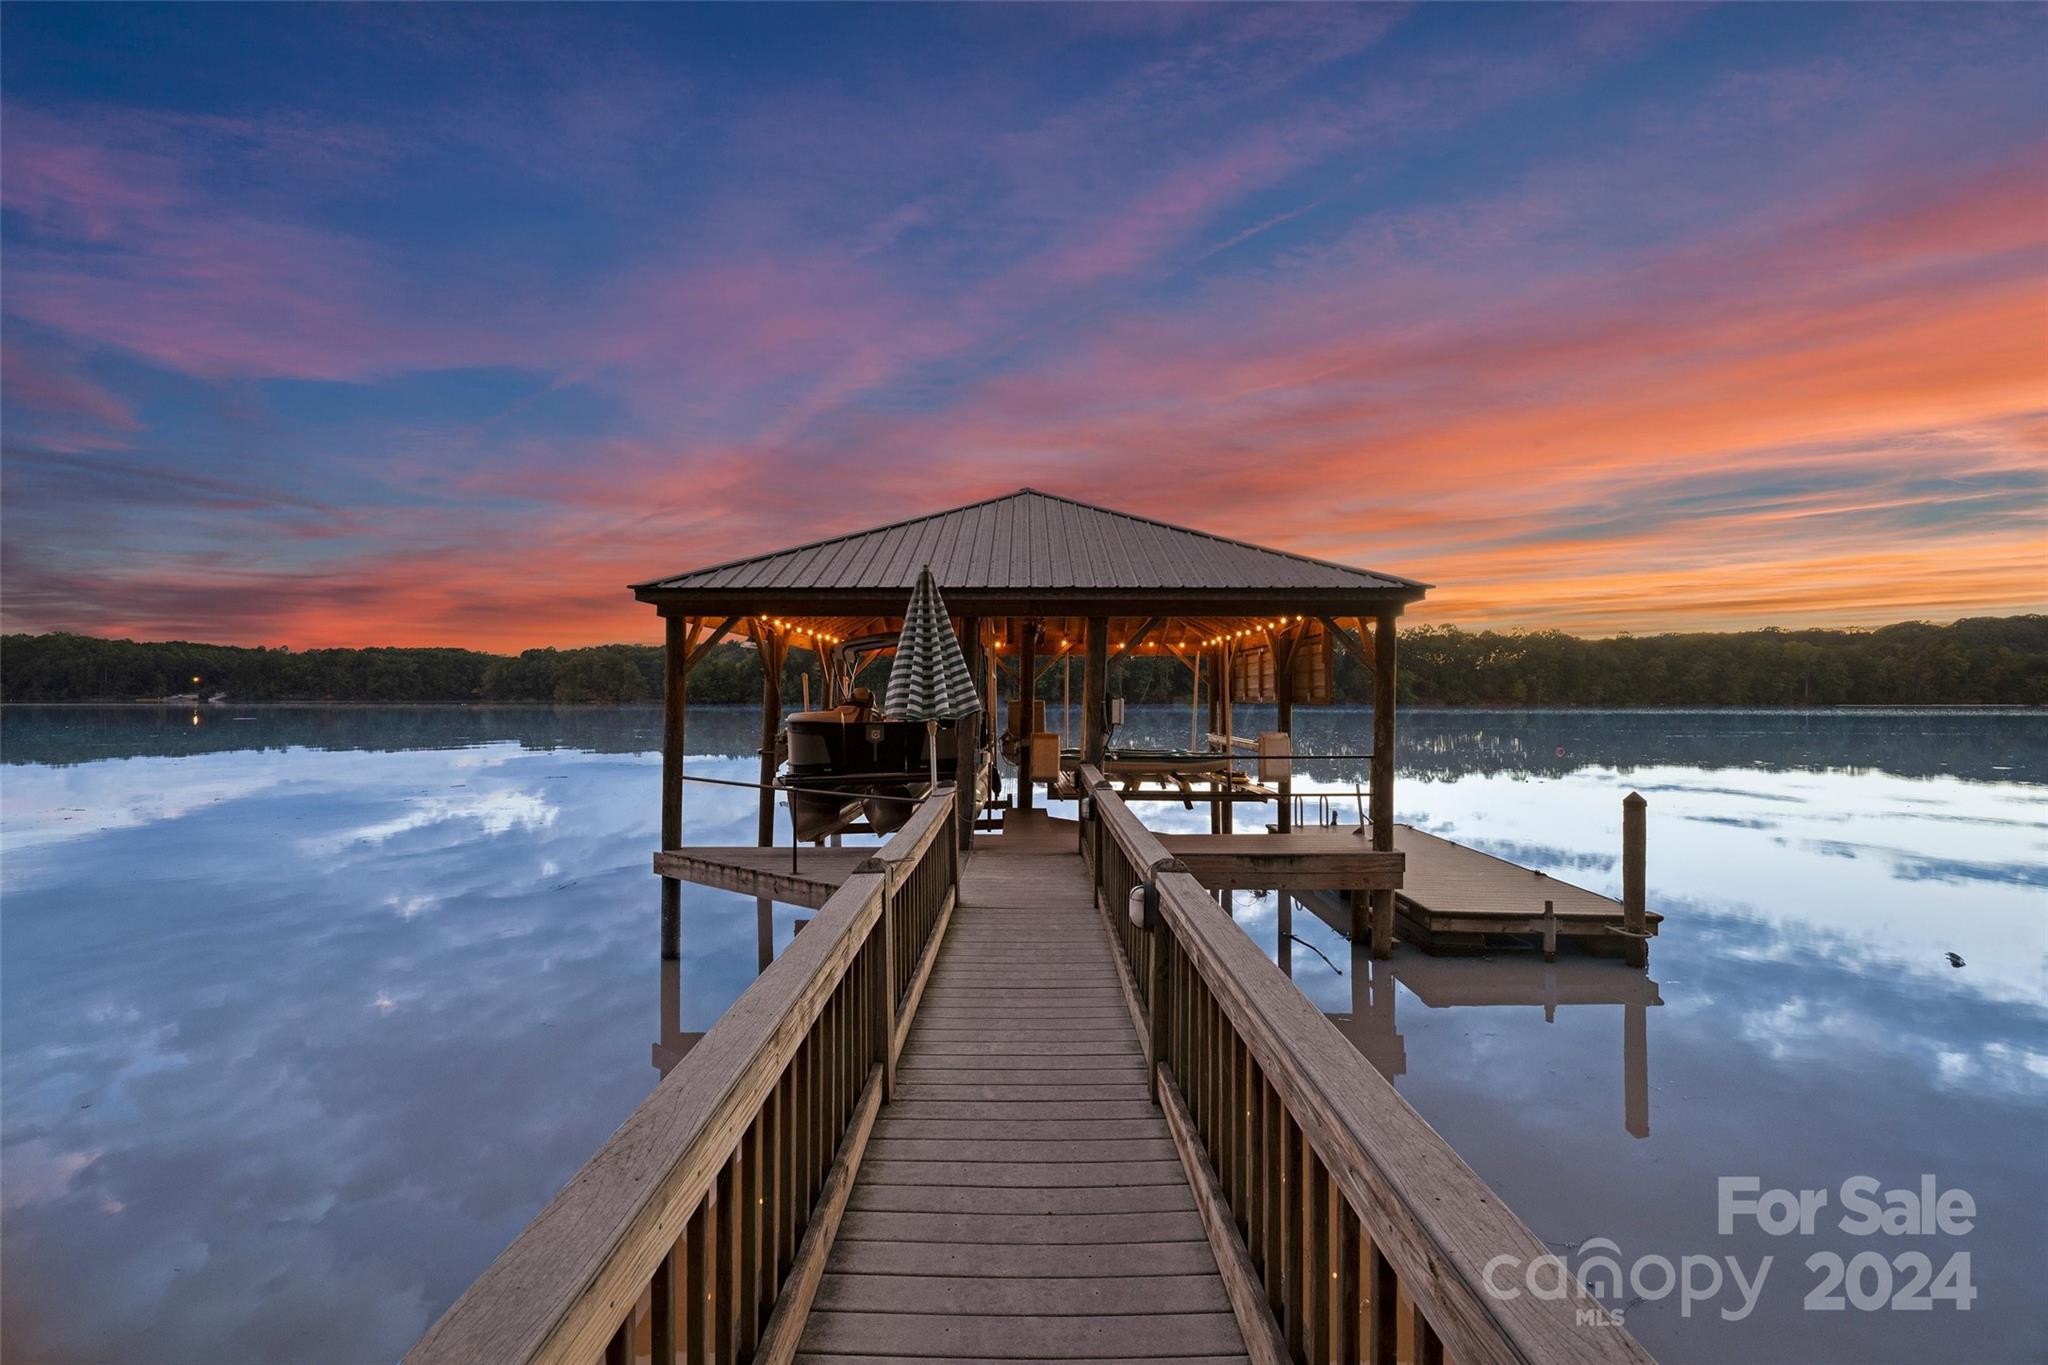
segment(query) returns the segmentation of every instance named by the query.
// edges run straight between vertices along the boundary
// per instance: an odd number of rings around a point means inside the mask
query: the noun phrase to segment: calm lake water
[[[764,947],[753,900],[686,887],[681,964],[657,956],[657,714],[650,709],[79,708],[0,712],[0,974],[4,1331],[9,1361],[377,1362],[395,1359],[583,1161],[756,974]],[[1956,713],[1514,713],[1404,712],[1399,818],[1610,894],[1618,890],[1619,799],[1632,788],[1650,799],[1650,904],[1667,916],[1647,974],[1604,960],[1353,958],[1344,940],[1302,909],[1283,940],[1274,896],[1238,895],[1238,921],[1560,1255],[1606,1237],[1625,1266],[1648,1254],[1773,1260],[1749,1315],[1732,1284],[1684,1311],[1678,1296],[1613,1299],[1646,1347],[1666,1362],[2047,1359],[2048,1177],[2048,716]],[[1970,1310],[1805,1309],[1822,1276],[1809,1255],[1969,1253]],[[1854,1237],[1837,1226],[1843,1180],[1967,1190],[1978,1213],[1967,1234]],[[1716,1181],[1726,1175],[1830,1192],[1813,1235],[1717,1234]],[[699,707],[690,716],[691,773],[750,779],[757,713]],[[698,785],[686,795],[690,842],[750,842],[753,793]],[[1362,711],[1300,709],[1297,744],[1329,753],[1364,749]],[[1135,739],[1185,740],[1185,709],[1133,709]],[[1144,806],[1158,828],[1206,829],[1205,813]],[[1333,759],[1310,771],[1347,794],[1359,764]],[[800,911],[777,907],[765,948],[786,947]],[[1243,707],[1240,734],[1270,723]]]

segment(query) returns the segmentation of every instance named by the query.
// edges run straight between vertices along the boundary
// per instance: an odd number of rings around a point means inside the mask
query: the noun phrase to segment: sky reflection
[[[258,722],[169,723],[159,710],[7,709],[2,794],[5,1331],[11,1360],[368,1361],[393,1359],[595,1149],[656,1080],[661,1056],[710,1026],[759,967],[755,903],[695,886],[684,893],[683,959],[665,984],[656,955],[654,732],[646,711],[266,710]],[[2031,1283],[2041,1252],[2038,1138],[2048,1107],[2048,819],[2042,815],[2043,720],[2026,716],[1780,718],[1423,713],[1405,720],[1400,817],[1605,891],[1618,884],[1619,796],[1632,787],[1649,795],[1651,904],[1668,915],[1647,977],[1600,961],[1354,961],[1344,940],[1297,906],[1284,956],[1295,978],[1546,1241],[1613,1237],[1627,1252],[1779,1254],[1773,1286],[1749,1322],[1679,1317],[1675,1303],[1639,1306],[1629,1324],[1664,1361],[2038,1359],[2048,1323]],[[1713,1235],[1713,1177],[1757,1173],[1769,1184],[1834,1185],[1855,1172],[1909,1184],[1924,1170],[1973,1192],[1983,1216],[1968,1239],[1982,1296],[1970,1314],[1802,1314],[1807,1244],[1762,1246]],[[755,715],[704,709],[691,714],[691,772],[751,776]],[[751,793],[693,786],[685,813],[692,842],[748,841]],[[1255,942],[1282,957],[1277,898],[1239,894],[1234,911]],[[1355,713],[1303,710],[1304,743],[1349,752]],[[1185,711],[1133,711],[1139,725],[1171,738]],[[1146,807],[1158,827],[1199,827],[1205,814]],[[770,948],[785,946],[801,911],[774,907]]]

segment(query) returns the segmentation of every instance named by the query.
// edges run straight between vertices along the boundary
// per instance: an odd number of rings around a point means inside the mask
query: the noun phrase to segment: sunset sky
[[[4,483],[0,483],[6,628],[272,644],[457,644],[494,648],[659,638],[626,583],[1028,486],[1437,583],[1419,619],[1596,632],[1878,622],[2045,609],[2048,582],[2048,7],[603,7],[9,6],[4,10]]]

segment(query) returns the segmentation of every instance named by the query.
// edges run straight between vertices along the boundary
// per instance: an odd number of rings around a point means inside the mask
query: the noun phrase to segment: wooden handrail
[[[892,890],[901,884],[914,870],[934,841],[947,826],[952,809],[946,803],[953,799],[953,788],[949,785],[936,790],[922,800],[909,820],[902,825],[875,854],[858,864],[856,873],[878,872],[887,875]]]
[[[1566,1300],[1542,1300],[1526,1292],[1510,1300],[1489,1292],[1484,1272],[1489,1260],[1507,1254],[1523,1269],[1550,1253],[1374,1067],[1217,906],[1210,892],[1178,866],[1093,769],[1083,768],[1080,783],[1092,799],[1096,884],[1153,1027],[1160,1076],[1192,1109],[1287,1340],[1296,1358],[1315,1354],[1316,1331],[1338,1331],[1367,1307],[1392,1332],[1394,1315],[1371,1282],[1378,1256],[1414,1308],[1416,1332],[1460,1362],[1528,1362],[1532,1365],[1639,1365],[1650,1358],[1624,1329],[1609,1325],[1575,1284]],[[1134,929],[1112,894],[1144,879],[1158,889],[1158,915],[1152,935]],[[1288,1188],[1288,1170],[1315,1205],[1315,1181],[1331,1185],[1357,1224],[1346,1235],[1329,1209],[1302,1225],[1303,1190]],[[1345,1266],[1330,1250],[1361,1231],[1370,1244]],[[1304,1275],[1303,1246],[1323,1256],[1320,1274]]]
[[[958,880],[951,789],[932,794],[864,871],[853,874],[609,1140],[405,1356],[406,1365],[593,1365],[629,1354],[631,1329],[651,1291],[654,1342],[708,1341],[719,1359],[752,1352],[778,1287],[823,1253],[808,1223],[837,1151],[874,1116],[864,1086],[896,1051],[895,997],[887,935],[906,916],[935,939],[945,921],[923,904],[942,896],[948,909]],[[926,938],[913,936],[904,946],[928,958]]]

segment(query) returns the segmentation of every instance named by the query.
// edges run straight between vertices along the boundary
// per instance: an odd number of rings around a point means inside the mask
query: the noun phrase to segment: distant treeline
[[[1454,626],[1410,626],[1400,636],[1400,693],[1404,702],[1439,705],[1730,706],[2048,704],[2048,615],[1969,618],[1944,627],[1910,622],[1871,631],[1777,630],[1584,639],[1557,632],[1470,632]],[[144,643],[65,634],[0,637],[0,698],[9,701],[124,701],[173,695],[226,693],[234,701],[438,702],[443,701],[610,703],[657,700],[663,687],[661,649],[639,645],[530,650],[510,657],[457,649],[397,648],[290,650],[170,642]],[[749,647],[730,643],[711,650],[690,677],[691,701],[713,704],[754,701],[762,694],[758,655]],[[1113,690],[1135,703],[1188,699],[1188,671],[1170,657],[1131,657],[1117,664]],[[1369,698],[1369,678],[1356,661],[1341,650],[1336,655],[1337,700],[1359,702]],[[807,668],[815,697],[820,684],[813,656],[792,650],[784,681],[784,698],[795,704]],[[1055,666],[1040,680],[1039,696],[1058,699],[1064,670]],[[861,680],[881,692],[887,663],[876,663]]]

